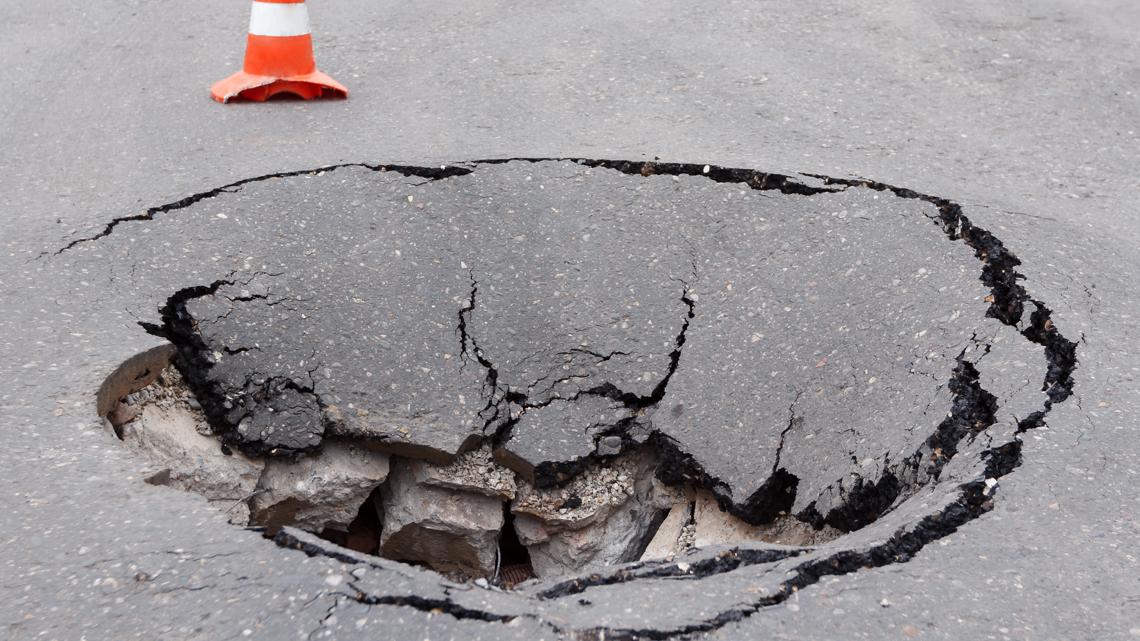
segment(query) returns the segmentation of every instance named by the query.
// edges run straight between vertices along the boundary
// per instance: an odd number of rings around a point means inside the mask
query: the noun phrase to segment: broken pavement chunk
[[[574,399],[552,401],[547,405],[526,409],[511,427],[506,442],[495,450],[496,459],[519,474],[529,482],[540,487],[546,487],[565,482],[583,469],[596,448],[595,441],[599,433],[631,420],[633,413],[626,405],[603,396],[583,394]],[[617,439],[620,452],[620,437],[603,437]]]
[[[137,419],[120,427],[123,440],[128,447],[140,453],[149,466],[148,482],[196,492],[225,511],[232,522],[244,525],[249,519],[244,503],[254,491],[262,470],[262,464],[237,452],[227,455],[218,440],[209,434],[210,429],[200,412],[194,410],[188,402],[192,397],[183,385],[177,370],[169,366],[157,382],[129,397],[131,403],[122,406],[131,408]]]
[[[267,463],[251,503],[252,521],[260,525],[277,526],[286,524],[316,532],[326,529],[345,531],[374,489],[384,482],[389,472],[388,455],[357,446],[335,441],[326,441],[319,452],[302,456],[296,461],[271,459]]]
[[[380,555],[393,559],[423,563],[440,572],[458,572],[470,577],[486,577],[494,574],[498,537],[504,521],[502,502],[499,498],[478,493],[450,490],[417,483],[411,467],[404,460],[396,459],[393,463],[390,475],[379,496],[379,506],[383,522],[380,544]]]
[[[310,450],[320,445],[324,430],[319,408],[310,394],[288,387],[284,382],[269,382],[259,395],[264,397],[260,402],[263,410],[248,415],[237,424],[236,433],[243,443],[257,442],[263,453],[275,453],[279,448],[288,452]]]

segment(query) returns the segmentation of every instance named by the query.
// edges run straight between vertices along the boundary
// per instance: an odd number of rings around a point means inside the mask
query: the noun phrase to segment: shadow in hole
[[[380,495],[378,487],[361,506],[356,517],[350,524],[347,531],[343,531],[326,528],[319,533],[320,537],[340,546],[359,552],[371,555],[378,555],[382,523],[376,507]]]
[[[515,530],[514,523],[514,517],[508,503],[504,503],[504,524],[500,533],[498,545],[499,561],[496,582],[506,588],[510,588],[522,582],[535,577],[530,555],[527,549],[521,542]]]

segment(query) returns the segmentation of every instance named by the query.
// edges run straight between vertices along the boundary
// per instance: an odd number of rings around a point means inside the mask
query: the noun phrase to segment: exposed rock
[[[326,529],[346,531],[371,492],[387,478],[389,470],[389,459],[387,455],[361,447],[333,441],[326,441],[319,453],[304,456],[295,461],[275,459],[268,462],[257,486],[257,492],[251,502],[252,521],[261,525],[278,526],[286,524],[316,532]]]
[[[607,456],[616,455],[620,453],[622,445],[622,439],[618,436],[610,435],[600,439],[595,452],[600,456]]]
[[[646,534],[664,514],[653,502],[654,486],[652,479],[653,459],[649,450],[642,451],[604,463],[594,463],[565,487],[538,490],[525,483],[520,483],[519,495],[512,507],[516,515],[516,532],[527,547],[536,575],[543,578],[596,569],[637,559],[646,543]],[[528,515],[535,518],[539,527],[525,519],[520,527],[519,521]]]
[[[138,409],[139,419],[122,426],[121,431],[125,444],[140,453],[149,463],[148,482],[196,492],[224,511],[232,522],[243,525],[248,523],[249,512],[245,502],[253,492],[262,470],[260,463],[235,452],[229,455],[224,453],[220,441],[206,434],[208,427],[200,413],[195,413],[185,404],[175,403],[164,407],[154,404],[143,405]]]
[[[548,541],[550,537],[549,533],[542,521],[535,517],[524,514],[515,514],[513,520],[515,532],[523,546],[528,546]]]
[[[440,572],[458,572],[471,577],[490,576],[494,572],[498,537],[504,521],[503,504],[499,498],[477,493],[445,489],[417,483],[415,474],[405,460],[397,459],[379,495],[383,526],[380,542],[380,553],[387,558],[424,563]]]
[[[688,503],[678,503],[673,506],[641,556],[641,561],[670,558],[685,549],[680,546],[681,537],[692,516],[692,505]]]
[[[478,493],[510,500],[515,496],[516,488],[515,476],[511,471],[497,464],[493,459],[489,445],[460,455],[451,464],[443,466],[417,460],[408,462],[418,483],[444,488]]]

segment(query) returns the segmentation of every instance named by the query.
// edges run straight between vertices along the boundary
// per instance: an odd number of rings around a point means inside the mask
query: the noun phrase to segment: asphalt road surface
[[[528,639],[698,636],[721,639],[1140,639],[1140,516],[1137,371],[1140,176],[1140,5],[1118,0],[1024,2],[760,3],[594,2],[529,8],[511,3],[311,3],[318,65],[353,91],[348,101],[215,105],[207,87],[240,65],[248,8],[245,3],[127,1],[97,5],[11,0],[0,7],[0,185],[2,189],[0,361],[10,383],[0,394],[4,434],[0,449],[0,635],[15,639]],[[142,483],[140,467],[95,415],[95,389],[124,360],[163,341],[138,324],[160,322],[158,308],[175,290],[212,283],[223,266],[246,257],[242,246],[193,243],[238,237],[216,227],[228,198],[266,196],[241,211],[258,212],[252,238],[314,233],[274,227],[275,200],[294,178],[256,180],[235,196],[232,183],[349,163],[435,167],[488,158],[580,158],[675,162],[875,181],[948,200],[1019,259],[1017,299],[1047,304],[1049,326],[1077,345],[1071,388],[1033,428],[988,436],[1021,443],[993,488],[935,493],[841,539],[848,553],[795,558],[695,556],[685,568],[643,569],[609,585],[563,584],[519,595],[442,585],[429,573],[392,563],[320,553],[321,542],[297,536],[280,546],[232,525],[198,497]],[[720,363],[679,364],[670,386],[687,407],[709,396],[699,375]],[[962,246],[937,237],[937,248],[971,271],[943,287],[976,286],[982,265]],[[311,226],[333,235],[340,212],[313,207]],[[690,354],[704,335],[698,299]],[[1034,333],[1028,311],[1021,323],[992,329]],[[1051,366],[1039,344],[1025,360]],[[684,436],[686,424],[657,421]],[[962,478],[992,472],[961,468]]]

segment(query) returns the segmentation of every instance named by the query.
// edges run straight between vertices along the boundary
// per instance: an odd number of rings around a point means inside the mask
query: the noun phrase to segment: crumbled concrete
[[[369,496],[389,475],[389,457],[385,454],[342,442],[326,441],[318,453],[301,457],[295,461],[273,459],[267,462],[251,504],[252,520],[255,524],[273,526],[289,525],[316,532],[326,529],[345,531]]]
[[[651,451],[644,450],[604,463],[595,463],[565,487],[539,490],[520,482],[520,493],[512,508],[516,515],[516,532],[527,547],[536,575],[544,578],[600,568],[637,559],[646,543],[646,536],[664,513],[654,505],[653,458]],[[527,520],[527,516],[534,517],[537,523]]]
[[[514,497],[516,492],[515,474],[495,463],[489,446],[485,446],[460,455],[449,465],[438,465],[423,461],[408,460],[416,482],[436,487],[483,494],[509,500]]]
[[[411,468],[403,459],[395,459],[388,480],[380,492],[378,507],[383,523],[380,545],[380,555],[393,559],[423,563],[438,571],[463,574],[470,577],[485,577],[494,574],[498,536],[504,521],[503,502],[498,498],[475,492],[463,492],[418,483]]]
[[[552,530],[581,528],[605,517],[617,507],[624,504],[634,493],[636,470],[629,459],[615,459],[611,465],[599,463],[591,464],[586,470],[564,486],[549,488],[537,488],[523,480],[519,481],[517,497],[511,505],[511,510],[516,514],[533,516],[545,523],[547,528]]]
[[[176,370],[171,366],[165,370],[156,382],[130,395],[111,415],[112,422],[122,417],[131,417],[130,421],[117,426],[125,444],[141,455],[148,465],[147,482],[196,492],[224,511],[232,522],[243,525],[249,521],[249,512],[245,502],[254,491],[262,470],[262,464],[237,452],[226,453],[219,441],[212,435],[200,410],[195,409],[193,399]]]

